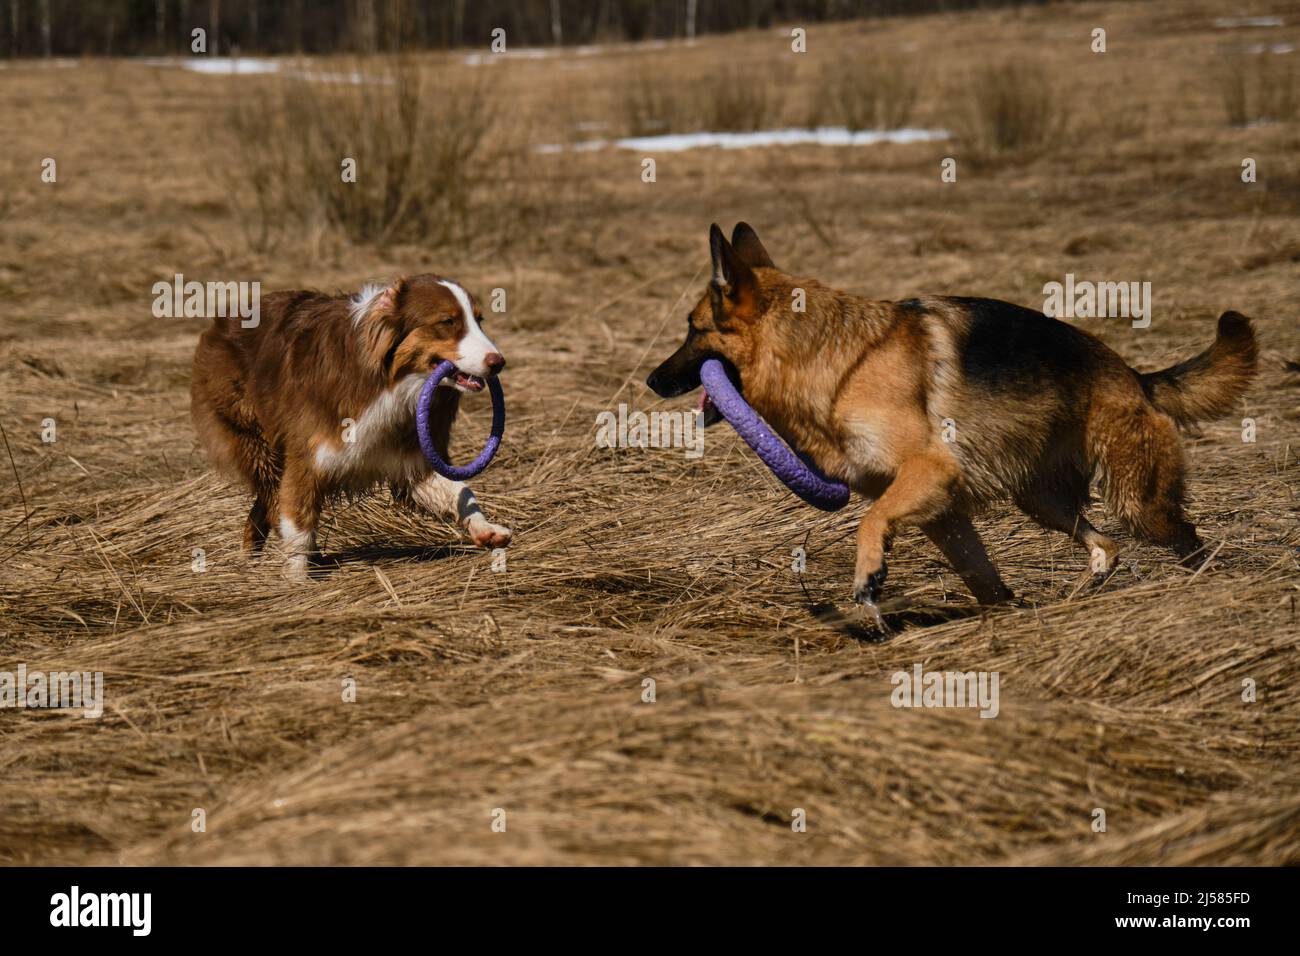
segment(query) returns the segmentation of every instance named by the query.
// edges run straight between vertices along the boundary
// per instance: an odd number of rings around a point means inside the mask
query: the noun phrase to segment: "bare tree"
[[[210,53],[225,53],[232,40],[257,52],[355,52],[483,45],[491,29],[503,27],[517,43],[578,44],[619,37],[632,41],[676,36],[694,40],[711,33],[771,24],[776,19],[816,22],[853,16],[888,16],[928,11],[1045,4],[1058,0],[728,0],[710,3],[699,0],[310,0],[164,0],[0,0],[0,55],[54,56],[53,20],[59,22],[58,53],[138,54],[174,49],[201,27]]]
[[[452,24],[452,33],[449,44],[451,46],[459,45],[463,41],[464,31],[465,0],[454,0]]]
[[[381,35],[377,42],[377,47],[381,45],[392,51],[400,51],[409,37],[414,31],[413,27],[414,15],[410,5],[410,0],[387,0],[384,7],[384,14]]]
[[[356,46],[361,52],[369,54],[377,51],[378,43],[378,33],[377,14],[375,6],[376,0],[352,0],[352,29]]]
[[[561,0],[550,0],[550,16],[552,40],[557,45],[563,45],[563,37],[561,17]]]

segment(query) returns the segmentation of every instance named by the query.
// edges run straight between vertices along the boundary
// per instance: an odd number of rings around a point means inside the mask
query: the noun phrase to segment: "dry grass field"
[[[1157,2],[1072,5],[810,27],[806,54],[791,53],[789,28],[677,43],[532,54],[423,55],[405,64],[315,62],[305,70],[374,73],[368,84],[204,74],[132,61],[8,62],[0,70],[0,425],[0,669],[103,671],[106,709],[97,721],[59,710],[0,710],[0,862],[15,864],[1276,864],[1300,862],[1300,372],[1300,134],[1295,113],[1300,14],[1293,3]],[[828,516],[793,499],[724,423],[709,430],[702,459],[675,449],[597,449],[593,435],[602,410],[692,408],[696,395],[662,403],[642,383],[677,343],[707,276],[709,223],[752,222],[781,267],[877,299],[936,293],[991,296],[1041,308],[1043,283],[1075,277],[1153,283],[1154,321],[1079,320],[1139,368],[1161,367],[1207,346],[1222,310],[1253,316],[1262,344],[1260,376],[1237,413],[1188,437],[1191,513],[1214,556],[1195,570],[1124,537],[1098,506],[1091,517],[1126,545],[1120,568],[1100,585],[1089,580],[1086,553],[1004,505],[976,522],[1020,605],[981,614],[934,548],[917,532],[895,542],[886,596],[908,606],[884,641],[823,623],[813,608],[829,601],[849,616],[855,528],[865,501]],[[306,587],[282,581],[277,553],[250,561],[238,546],[249,499],[210,471],[189,422],[190,359],[204,320],[154,318],[152,284],[161,279],[261,280],[264,288],[357,289],[365,280],[422,271],[454,276],[482,298],[502,287],[508,304],[486,327],[506,353],[507,436],[497,461],[472,484],[490,517],[515,529],[504,573],[445,521],[398,508],[385,493],[329,508],[320,544],[337,566]],[[286,105],[307,97],[324,121],[352,115],[362,188],[387,150],[385,102],[414,74],[438,122],[416,154],[485,121],[468,161],[438,154],[456,196],[431,179],[391,229],[330,208],[292,164],[307,135]],[[573,145],[645,131],[647,108],[672,131],[836,123],[834,84],[884,74],[915,101],[905,125],[964,132],[961,138],[904,144],[655,151]],[[987,64],[1020,63],[1045,135],[1002,152],[981,147],[971,111]],[[890,675],[916,666],[1000,673],[1001,713],[892,707]],[[453,450],[472,456],[490,420],[485,398],[466,401]],[[1225,25],[1218,18],[1282,17],[1282,26]],[[943,158],[957,158],[957,182],[940,181]],[[1107,52],[1089,50],[1093,28],[1107,29]],[[57,160],[57,183],[40,181],[45,157]],[[656,158],[656,182],[641,181],[643,157]],[[1258,182],[1242,183],[1244,158],[1257,161]]]

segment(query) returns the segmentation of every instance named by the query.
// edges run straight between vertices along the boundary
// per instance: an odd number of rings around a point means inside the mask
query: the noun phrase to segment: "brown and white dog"
[[[443,359],[452,361],[458,370],[443,380],[429,416],[433,440],[444,456],[461,394],[480,392],[505,365],[505,358],[482,330],[482,312],[473,297],[456,282],[426,274],[398,280],[390,286],[368,286],[355,296],[332,296],[310,291],[277,292],[263,298],[259,324],[244,329],[239,317],[217,318],[201,337],[194,356],[191,412],[197,435],[217,467],[244,481],[256,496],[244,529],[244,549],[260,551],[272,526],[278,526],[287,554],[285,574],[293,580],[306,580],[322,505],[333,495],[363,492],[378,484],[389,484],[394,497],[455,518],[476,544],[491,549],[509,543],[512,531],[487,520],[468,486],[433,473],[420,449],[414,423],[417,400],[426,377]]]
[[[1138,373],[1095,336],[1040,312],[991,299],[933,296],[896,302],[862,298],[780,271],[750,226],[740,223],[729,242],[715,224],[710,233],[713,281],[690,313],[686,342],[651,374],[647,384],[663,398],[684,394],[700,386],[700,366],[709,357],[723,359],[748,402],[787,441],[807,455],[827,474],[874,501],[859,525],[854,597],[873,610],[887,574],[885,554],[898,531],[917,526],[935,543],[982,605],[1011,599],[970,519],[984,503],[1007,497],[1039,525],[1068,534],[1092,552],[1094,571],[1109,570],[1119,550],[1085,518],[1091,479],[1098,474],[1107,506],[1132,533],[1192,561],[1204,546],[1184,511],[1184,463],[1177,426],[1221,417],[1233,409],[1254,376],[1257,346],[1250,319],[1232,311],[1220,316],[1215,343],[1199,354],[1162,371]]]

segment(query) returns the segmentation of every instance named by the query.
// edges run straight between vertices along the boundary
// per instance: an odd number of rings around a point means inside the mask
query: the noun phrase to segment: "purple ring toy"
[[[849,502],[850,493],[847,485],[825,478],[805,456],[792,451],[766,424],[745,400],[731,382],[721,362],[715,359],[708,359],[701,365],[700,376],[707,393],[707,397],[776,476],[792,491],[806,502],[824,511],[837,511]]]
[[[416,431],[423,453],[434,471],[446,478],[461,481],[474,477],[484,470],[493,458],[500,444],[505,425],[504,399],[501,386],[496,375],[485,379],[492,400],[493,416],[490,435],[481,453],[469,464],[462,466],[454,466],[443,460],[433,442],[429,428],[429,418],[433,397],[442,379],[457,368],[451,361],[443,361],[433,371],[425,382],[419,397],[416,412]]]

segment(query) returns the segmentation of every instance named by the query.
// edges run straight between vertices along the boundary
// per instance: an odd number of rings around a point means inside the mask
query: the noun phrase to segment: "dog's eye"
[[[456,319],[453,317],[443,317],[437,322],[437,326],[441,328],[449,328],[455,324]]]

